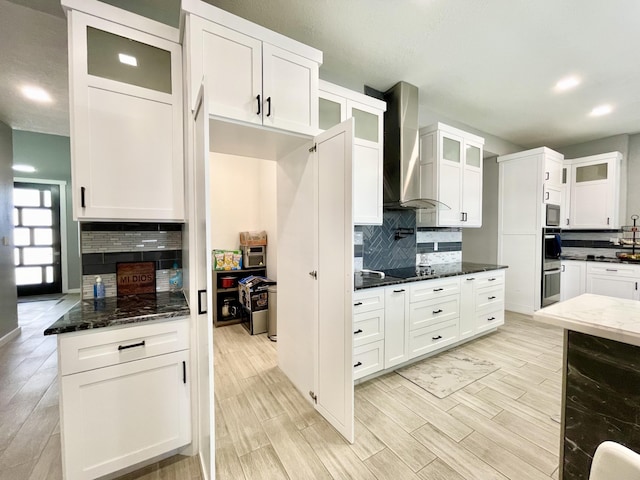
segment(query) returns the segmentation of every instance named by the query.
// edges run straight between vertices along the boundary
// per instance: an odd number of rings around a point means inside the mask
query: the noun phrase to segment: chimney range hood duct
[[[388,106],[384,115],[384,170],[383,187],[384,209],[389,210],[416,210],[420,209],[427,210],[450,209],[447,205],[434,199],[426,199],[420,198],[420,187],[418,175],[419,150],[418,113],[418,88],[406,82],[399,82],[386,92],[383,96]]]

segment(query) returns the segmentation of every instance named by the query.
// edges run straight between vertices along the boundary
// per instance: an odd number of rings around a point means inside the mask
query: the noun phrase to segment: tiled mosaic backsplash
[[[81,223],[82,288],[82,298],[93,298],[93,285],[97,274],[101,276],[105,285],[106,296],[116,296],[116,275],[117,263],[122,262],[155,261],[156,265],[156,292],[168,291],[170,270],[175,263],[182,269],[182,224],[134,223]]]
[[[382,270],[394,268],[412,267],[419,263],[434,264],[461,262],[462,256],[462,235],[461,230],[456,228],[448,229],[422,228],[416,229],[415,211],[384,211],[382,226],[356,226],[354,233],[354,267],[356,271],[363,269]]]
[[[583,256],[590,255],[607,257],[616,258],[616,252],[624,248],[615,244],[612,240],[620,238],[623,233],[616,231],[561,231],[562,251],[563,255],[574,256]]]

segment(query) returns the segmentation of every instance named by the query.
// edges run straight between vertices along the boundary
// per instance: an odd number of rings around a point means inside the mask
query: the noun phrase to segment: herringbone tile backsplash
[[[416,216],[414,211],[385,211],[383,217],[383,226],[363,226],[359,227],[363,233],[363,262],[364,268],[376,270],[384,269],[410,267],[415,266],[417,249],[416,244]],[[414,233],[400,239],[395,240],[395,236],[397,228],[406,228],[413,229]]]

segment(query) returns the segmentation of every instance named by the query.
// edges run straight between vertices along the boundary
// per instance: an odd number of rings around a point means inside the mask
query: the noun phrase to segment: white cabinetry
[[[587,262],[586,289],[586,293],[590,293],[621,298],[636,300],[640,299],[638,292],[638,283],[640,280],[640,267],[635,265],[611,263]]]
[[[74,219],[95,220],[184,221],[182,74],[181,46],[160,36],[155,30],[165,31],[151,20],[143,20],[147,33],[74,10],[68,10],[69,39],[71,144]]]
[[[316,134],[318,127],[318,76],[319,66],[322,62],[322,52],[289,39],[210,5],[201,5],[195,2],[186,2],[182,8],[191,13],[188,17],[188,38],[190,77],[190,100],[193,107],[199,86],[204,76],[209,96],[209,108],[210,114],[224,118],[310,135]]]
[[[626,215],[626,183],[625,166],[622,155],[618,151],[604,154],[568,160],[571,170],[569,224],[563,228],[582,229],[619,229],[624,222]]]
[[[461,286],[460,332],[460,340],[471,337],[482,331],[495,328],[504,324],[504,281],[505,275],[504,270],[495,270],[497,271],[483,272],[464,276],[460,278]]]
[[[432,213],[418,212],[418,224],[422,226],[453,227],[481,227],[482,221],[483,151],[484,139],[438,122],[434,125],[420,129],[420,154],[419,169],[420,197],[437,200],[445,204],[448,208],[443,207]]]
[[[586,292],[586,267],[587,263],[584,261],[566,260],[562,260],[561,267],[561,286],[560,295],[561,301],[564,301],[582,294]]]
[[[409,336],[408,319],[408,293],[404,285],[400,285],[385,288],[385,347],[384,368],[389,368],[404,362],[409,359],[408,334]]]
[[[563,155],[554,155],[550,152],[545,155],[544,164],[543,203],[547,204],[562,205],[562,187]]]
[[[355,123],[354,137],[353,174],[353,216],[354,224],[359,225],[369,224],[382,225],[383,197],[383,125],[386,103],[382,101],[338,86],[324,81],[320,81],[319,102],[319,128],[325,130],[353,116]]]
[[[353,342],[354,352],[353,356],[354,370],[354,380],[372,374],[384,368],[385,327],[385,288],[380,288],[362,290],[355,292],[353,296],[354,303],[353,332]]]
[[[191,441],[190,414],[189,328],[187,318],[130,327],[64,334],[58,336],[59,368],[61,383],[60,405],[64,477],[69,480],[97,478],[112,473],[184,446]]]

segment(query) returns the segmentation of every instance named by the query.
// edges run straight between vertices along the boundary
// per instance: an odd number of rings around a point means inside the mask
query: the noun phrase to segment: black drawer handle
[[[438,314],[443,312],[443,310],[441,309],[439,309],[435,311],[432,311],[433,314]]]
[[[495,278],[489,278],[488,281],[494,281],[497,279]]]
[[[144,340],[138,343],[127,345],[119,345],[118,348],[119,351],[137,347],[143,347],[145,346],[145,342]]]
[[[357,329],[359,330],[354,331],[354,335],[358,334],[363,333],[363,330],[361,329]]]
[[[495,320],[495,317],[490,317],[486,320],[491,321]]]
[[[401,293],[405,291],[404,289],[399,289],[397,290],[393,290],[394,293]]]
[[[260,94],[256,96],[257,102],[257,115],[260,115],[261,113],[261,96]]]
[[[487,300],[492,300],[496,298],[495,296],[491,296],[487,298],[489,299]]]
[[[443,291],[445,289],[441,288],[437,288],[432,290],[435,292]]]
[[[359,306],[363,304],[363,302],[358,302],[354,303],[354,306]]]
[[[362,365],[362,362],[358,361],[360,362],[357,362],[354,366],[354,368],[358,367]]]
[[[443,336],[439,335],[431,338],[433,339],[431,340],[435,340],[433,341],[438,340],[443,338],[441,337]]]
[[[472,281],[475,280],[475,277],[473,277],[465,279],[468,281]]]
[[[186,361],[184,361],[182,362],[183,366],[183,383],[186,384]]]
[[[82,208],[86,208],[85,197],[86,188],[83,185],[81,188],[81,206]]]
[[[266,116],[269,117],[271,114],[271,97],[268,97],[266,101],[267,101],[267,106],[268,108]]]

